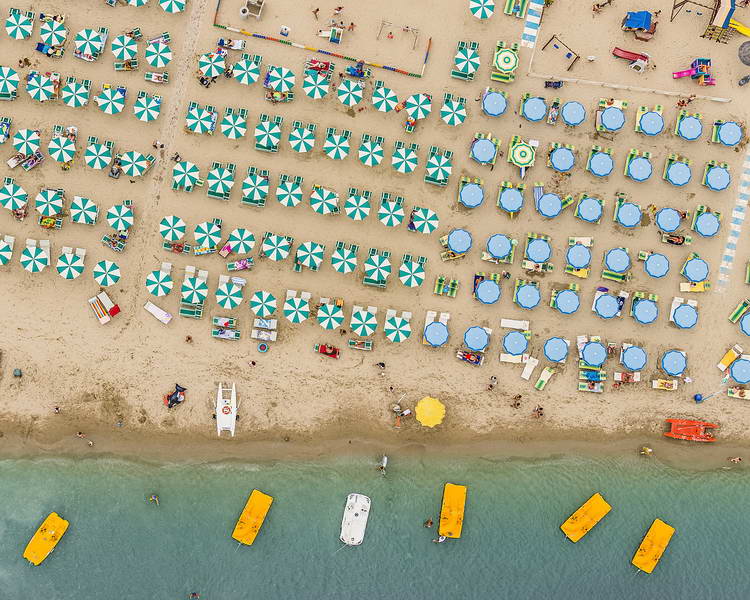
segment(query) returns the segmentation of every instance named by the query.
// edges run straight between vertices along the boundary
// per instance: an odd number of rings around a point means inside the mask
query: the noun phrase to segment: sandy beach
[[[0,409],[0,452],[104,452],[133,454],[155,445],[163,450],[199,448],[205,459],[219,458],[233,444],[252,454],[256,442],[283,456],[291,445],[346,453],[345,440],[371,440],[374,444],[431,449],[556,441],[657,440],[665,417],[699,418],[721,424],[718,436],[736,446],[750,442],[748,401],[728,397],[717,363],[732,344],[750,346],[727,316],[748,293],[744,281],[748,247],[744,234],[732,249],[734,264],[724,285],[717,282],[740,188],[745,142],[732,149],[709,141],[714,120],[746,122],[745,90],[736,81],[747,72],[736,57],[741,34],[721,45],[700,37],[710,15],[685,12],[669,23],[670,1],[657,1],[649,9],[662,11],[655,37],[648,44],[619,29],[625,11],[643,8],[627,1],[592,14],[589,5],[558,0],[545,10],[535,49],[521,46],[516,81],[493,85],[489,77],[496,41],[519,42],[525,22],[501,12],[484,22],[473,17],[463,1],[432,11],[427,3],[347,4],[339,18],[356,24],[335,47],[316,33],[327,25],[336,4],[300,4],[282,0],[267,3],[260,21],[239,19],[239,0],[223,0],[215,22],[276,37],[285,25],[292,41],[420,73],[429,39],[433,41],[421,79],[377,68],[365,85],[365,99],[351,110],[341,104],[333,91],[323,100],[311,100],[300,89],[305,61],[322,55],[245,35],[246,53],[263,55],[263,65],[285,65],[298,76],[294,102],[267,103],[260,81],[250,86],[222,77],[206,89],[196,77],[198,55],[213,51],[228,31],[214,27],[215,2],[190,0],[184,13],[169,16],[153,0],[142,8],[58,1],[32,8],[65,15],[69,36],[65,57],[54,60],[34,51],[39,24],[30,40],[14,41],[0,31],[0,64],[15,68],[25,56],[32,65],[17,69],[22,80],[16,101],[0,103],[0,116],[13,117],[12,135],[22,127],[40,129],[44,153],[54,125],[78,126],[78,154],[67,172],[51,159],[27,173],[4,165],[13,152],[10,140],[2,147],[1,174],[13,177],[30,194],[30,216],[19,222],[4,208],[0,213],[0,234],[16,238],[14,258],[0,269],[0,378],[4,394]],[[256,257],[254,270],[233,274],[247,278],[242,305],[230,311],[216,305],[214,292],[230,258],[164,252],[158,224],[164,215],[178,215],[187,223],[187,242],[197,224],[221,217],[224,237],[237,226],[249,228],[258,240],[267,231],[327,246],[321,270],[294,272],[292,257],[278,263]],[[282,301],[288,289],[344,300],[345,328],[353,305],[378,307],[378,328],[371,353],[346,348],[351,332],[323,331],[314,319],[293,325],[279,312],[278,338],[264,355],[250,337],[253,316],[246,301],[255,290],[268,290]],[[109,44],[96,63],[73,57],[73,37],[82,28],[108,26],[110,39],[139,25],[147,39],[169,31],[173,53],[167,86],[145,82],[144,41],[139,42],[140,71],[114,73]],[[641,345],[649,354],[641,382],[612,387],[618,357],[609,357],[604,393],[579,392],[575,339],[581,335],[600,336],[605,343]],[[79,109],[30,99],[23,81],[30,68],[93,80],[92,97],[105,82],[128,87],[127,105],[120,115],[103,114],[93,102]],[[492,170],[470,159],[468,150],[476,132],[492,133],[505,153],[512,135],[539,141],[536,163],[525,177],[527,203],[514,220],[495,206],[501,182],[521,183],[519,171],[502,157]],[[65,188],[67,198],[87,196],[100,205],[100,221],[92,227],[65,221],[60,231],[39,227],[32,200],[41,187]],[[718,235],[706,239],[682,227],[694,240],[688,247],[663,244],[647,205],[694,212],[700,204],[722,213]],[[156,154],[157,162],[144,177],[114,179],[83,164],[85,140],[92,135],[115,141],[116,150]],[[173,153],[197,165],[204,179],[213,161],[236,163],[237,177],[228,202],[208,197],[205,187],[189,192],[172,190]],[[628,314],[605,321],[589,310],[597,287],[659,295],[659,318],[651,325],[640,325]],[[249,110],[247,135],[236,140],[187,132],[184,121],[189,102]],[[350,186],[372,191],[374,211],[365,221],[314,213],[307,200],[314,183],[335,190],[344,199]],[[573,206],[551,221],[534,210],[533,182],[561,196],[595,195],[605,200],[602,222],[593,226],[573,217]],[[383,226],[375,215],[381,192],[404,196],[407,215],[412,206],[429,207],[439,215],[439,228],[429,235]],[[525,93],[584,104],[587,122],[576,128],[527,121],[518,115],[521,96]],[[369,100],[374,80],[383,80],[402,99],[419,91],[433,95],[432,113],[407,134],[402,113],[376,111]],[[524,365],[501,363],[502,318],[530,321],[530,354],[541,361],[529,382],[519,377]],[[123,277],[106,291],[122,310],[109,324],[99,325],[86,301],[101,290],[90,274],[95,264],[104,258],[118,263]],[[236,382],[241,414],[235,439],[215,442],[214,399],[219,381]],[[208,271],[208,298],[201,321],[178,316],[183,272],[188,264]],[[132,199],[135,221],[126,250],[116,254],[99,242],[111,229],[103,218],[109,206]],[[444,423],[435,429],[423,428],[411,417],[395,430],[392,404],[412,408],[423,395],[440,398],[448,409]],[[553,272],[527,275],[520,264],[527,231],[551,236]],[[465,330],[474,324],[494,330],[483,366],[473,367],[455,358]],[[628,101],[625,127],[612,137],[597,135],[592,117],[601,97]],[[651,379],[664,378],[657,361],[668,348],[685,351],[689,365],[676,391],[651,390]],[[390,251],[394,270],[385,289],[362,286],[362,265],[370,247]],[[270,171],[271,191],[265,208],[242,205],[240,185],[249,166]],[[591,276],[575,279],[564,271],[568,237],[593,237]],[[680,293],[680,269],[692,251],[710,264],[710,292]],[[432,144],[453,151],[453,171],[446,188],[423,182],[427,152]],[[253,131],[260,114],[283,117],[281,148],[274,155],[253,149]],[[449,77],[458,40],[478,42],[481,64],[473,82]],[[605,251],[626,246],[633,264],[631,279],[623,284],[598,279]],[[498,303],[484,306],[471,295],[474,273],[510,271]],[[703,135],[692,143],[673,135],[678,99],[699,94],[686,110],[702,114]],[[37,274],[25,271],[18,260],[26,238],[51,240],[52,266]],[[450,313],[450,341],[439,349],[421,344],[421,330],[427,310]],[[496,265],[480,260],[487,237],[498,232],[519,240],[514,264]],[[443,263],[438,239],[456,227],[471,232],[475,245],[463,259]],[[54,263],[63,246],[87,248],[85,273],[71,282],[58,276]],[[391,344],[383,334],[384,313],[390,308],[413,313],[411,338]],[[277,203],[273,192],[281,174],[304,177],[304,202],[292,209]],[[637,108],[662,104],[666,131],[651,138],[633,131]],[[403,253],[427,257],[425,283],[408,289],[398,281],[397,270]],[[621,192],[644,209],[643,225],[628,230],[613,223],[615,195]],[[718,85],[703,88],[689,78],[673,80],[671,72],[686,69],[696,57],[711,57]],[[342,161],[330,160],[321,150],[327,127],[351,130],[352,153]],[[329,257],[339,240],[360,245],[358,270],[345,276],[331,268]],[[362,133],[384,136],[385,159],[379,167],[365,167],[355,157]],[[692,160],[693,179],[682,188],[661,179],[664,162],[673,152]],[[316,148],[304,155],[293,151],[286,140],[294,120],[317,124]],[[693,329],[679,329],[667,320],[675,296],[698,301],[699,321]],[[389,163],[395,141],[419,144],[419,167],[411,174],[397,173]],[[583,168],[592,145],[614,148],[615,169],[608,178],[597,178]],[[174,291],[155,299],[143,285],[147,275],[164,261],[173,263]],[[622,175],[630,148],[651,153],[654,174],[640,184]],[[161,116],[149,124],[133,118],[132,105],[139,89],[162,96]],[[461,176],[483,178],[487,200],[471,211],[456,201]],[[558,174],[544,164],[552,143],[574,145],[577,159],[571,175]],[[508,112],[497,119],[484,115],[475,101],[490,84],[508,93]],[[466,97],[468,116],[462,126],[450,127],[439,118],[444,93]],[[550,292],[579,282],[580,310],[566,316],[549,307]],[[534,310],[524,310],[513,302],[513,282],[518,278],[538,281],[542,300]],[[728,188],[717,193],[700,184],[705,163],[727,162],[733,180]],[[613,45],[649,54],[656,67],[640,75],[610,53]],[[554,335],[573,342],[567,362],[554,366],[542,356],[543,342]],[[672,270],[660,280],[646,275],[638,251],[660,252],[668,257]],[[559,56],[540,48],[554,32],[582,57],[568,72]],[[211,338],[213,316],[237,317],[242,338],[237,342]],[[546,89],[540,75],[631,86],[625,89],[567,82],[561,89]],[[178,383],[188,388],[186,403],[168,411],[161,400]],[[432,294],[438,275],[461,282],[455,298]],[[176,317],[166,327],[142,309],[149,299]],[[341,358],[334,361],[312,352],[316,342],[341,346]],[[533,386],[545,365],[557,370],[542,392]],[[693,394],[718,394],[696,406]],[[737,20],[750,23],[750,12],[737,10]],[[94,448],[73,436],[87,431]],[[533,407],[543,405],[544,418],[532,418]],[[240,60],[240,52],[229,51],[228,64]],[[352,63],[336,59],[336,74]],[[510,405],[521,394],[520,408]]]

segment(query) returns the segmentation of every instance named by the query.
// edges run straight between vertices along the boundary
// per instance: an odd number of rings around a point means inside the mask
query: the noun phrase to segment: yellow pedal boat
[[[256,489],[251,493],[245,506],[237,522],[231,537],[241,543],[247,545],[252,545],[260,530],[273,501],[273,498]]]
[[[611,507],[599,493],[595,493],[561,525],[561,529],[568,539],[575,543],[584,537],[604,516],[610,512]]]
[[[34,565],[39,565],[45,560],[54,549],[62,537],[69,527],[69,522],[61,517],[53,511],[42,523],[24,550],[23,557]]]
[[[459,485],[450,483],[446,483],[444,487],[442,506],[440,516],[439,531],[439,535],[451,538],[460,538],[461,536],[467,492],[467,486]]]

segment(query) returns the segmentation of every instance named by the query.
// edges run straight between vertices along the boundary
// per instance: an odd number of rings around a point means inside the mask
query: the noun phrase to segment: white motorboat
[[[370,498],[364,495],[356,493],[351,493],[347,498],[342,521],[340,538],[343,543],[350,546],[357,546],[362,544],[366,529],[371,503]]]
[[[216,411],[217,434],[220,436],[223,431],[228,431],[234,437],[237,417],[236,387],[233,382],[230,386],[220,382],[217,390]]]

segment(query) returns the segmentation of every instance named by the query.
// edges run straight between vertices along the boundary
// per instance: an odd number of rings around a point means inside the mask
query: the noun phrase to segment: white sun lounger
[[[312,296],[312,294],[311,292],[303,291],[300,293],[300,297],[301,299],[309,302]]]
[[[253,329],[251,333],[251,338],[256,339],[260,341],[268,341],[272,342],[277,340],[277,331],[273,331],[261,329]]]
[[[517,364],[522,364],[524,361],[524,357],[521,355],[513,355],[509,354],[501,353],[498,359],[502,362]]]
[[[26,247],[28,248],[32,248],[37,247],[38,244],[37,240],[28,238],[26,240]]]
[[[230,279],[229,275],[224,274],[220,274],[219,277],[218,281],[218,285],[229,283]]]
[[[286,299],[296,298],[298,294],[299,293],[295,290],[287,290],[286,295]]]
[[[172,319],[173,315],[162,309],[151,302],[147,301],[144,306],[144,309],[165,325],[169,323]]]
[[[39,247],[45,252],[48,259],[49,261],[51,254],[51,247],[50,240],[39,240]]]
[[[75,255],[81,259],[83,262],[85,259],[86,253],[86,249],[84,248],[76,248],[75,251]]]
[[[4,241],[8,244],[10,248],[11,254],[13,253],[15,241],[15,237],[9,235],[5,235],[4,237]]]
[[[527,331],[530,327],[530,321],[526,320],[501,319],[500,325],[502,328],[517,329],[523,331]]]
[[[529,357],[523,370],[521,374],[521,378],[525,380],[529,380],[533,372],[539,363],[539,360],[533,357]]]
[[[71,247],[70,247],[65,246],[61,247],[61,254],[73,254],[73,248]]]
[[[207,282],[208,276],[208,271],[206,270],[199,270],[198,273],[197,277],[199,281],[203,282]]]
[[[387,319],[385,320],[396,317],[397,313],[398,312],[394,309],[387,309],[385,318]]]
[[[274,330],[277,328],[277,319],[265,319],[255,318],[253,328],[265,329]]]
[[[194,277],[196,273],[196,267],[192,265],[187,265],[185,268],[185,277]]]
[[[441,312],[438,321],[443,324],[447,326],[450,319],[450,313],[446,312]]]
[[[401,315],[404,320],[410,321],[412,317],[412,313],[407,311],[402,311]]]

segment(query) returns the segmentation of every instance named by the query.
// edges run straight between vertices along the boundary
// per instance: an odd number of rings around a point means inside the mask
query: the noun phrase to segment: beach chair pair
[[[144,80],[151,83],[160,84],[165,84],[169,83],[169,73],[165,71],[161,72],[148,71],[144,73]]]
[[[435,295],[444,295],[450,298],[455,298],[459,287],[459,281],[456,279],[452,279],[442,275],[438,275],[436,278],[433,293]]]
[[[476,66],[465,61],[466,53],[478,52],[479,46],[479,42],[469,41],[458,41],[456,48],[456,52],[454,58],[454,64],[450,74],[451,77],[464,81],[473,81],[476,74]]]
[[[521,19],[525,18],[525,17],[529,2],[529,0],[506,0],[504,7],[504,14],[515,17]]]
[[[502,41],[497,41],[494,53],[490,77],[491,81],[503,83],[511,83],[515,81],[517,66],[520,62],[518,59],[519,44],[515,42],[509,45]],[[500,58],[509,51],[516,55],[515,66],[509,69],[501,66],[503,63]]]

